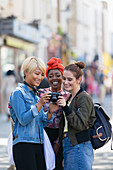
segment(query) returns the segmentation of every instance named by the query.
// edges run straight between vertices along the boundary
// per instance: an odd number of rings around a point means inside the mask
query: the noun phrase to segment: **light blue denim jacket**
[[[35,95],[33,91],[29,89],[26,85],[21,83],[11,95],[10,98],[10,106],[11,106],[10,110],[11,116],[14,122],[13,135],[13,145],[20,142],[40,143],[42,144],[43,142],[43,127],[44,127],[50,122],[47,117],[47,112],[43,112],[43,106],[39,112],[38,112],[35,104],[39,101],[39,97],[36,95]],[[51,120],[52,122],[52,117]]]

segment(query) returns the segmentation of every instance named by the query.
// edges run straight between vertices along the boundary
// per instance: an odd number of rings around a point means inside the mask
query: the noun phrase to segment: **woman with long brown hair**
[[[71,94],[69,98],[66,102],[63,96],[59,96],[59,100],[57,102],[58,105],[62,106],[63,112],[64,110],[65,121],[65,125],[63,131],[64,131],[63,136],[63,145],[64,165],[64,170],[92,170],[93,158],[94,158],[93,149],[90,139],[89,131],[89,127],[92,127],[94,123],[95,119],[95,112],[94,107],[91,96],[85,91],[81,88],[80,84],[81,84],[83,74],[83,70],[85,66],[84,62],[79,61],[65,67],[63,74],[63,86],[66,90],[70,92]],[[63,124],[62,127],[63,129]]]

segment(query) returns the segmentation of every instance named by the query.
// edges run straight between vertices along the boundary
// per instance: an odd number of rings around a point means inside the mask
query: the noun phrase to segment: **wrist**
[[[40,100],[37,104],[42,107],[43,105],[43,104]]]
[[[67,106],[66,105],[66,103],[64,103],[63,107]]]
[[[67,107],[67,105],[66,103],[62,106],[63,108]]]
[[[72,111],[66,103],[66,106],[61,108],[63,109],[63,110],[67,116],[72,113]]]
[[[37,111],[40,111],[41,107],[43,106],[41,102],[39,100],[39,102],[35,104],[37,105],[35,105],[37,109]]]

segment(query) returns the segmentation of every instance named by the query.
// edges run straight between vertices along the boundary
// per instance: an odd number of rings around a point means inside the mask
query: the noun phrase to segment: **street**
[[[7,118],[5,114],[0,114],[0,170],[7,170],[10,165],[9,161],[8,160],[7,143],[8,135],[9,135],[11,130],[10,121],[8,123]]]
[[[0,170],[7,170],[10,166],[11,165],[8,161],[7,145],[7,141],[8,135],[9,135],[11,130],[11,126],[10,122],[7,121],[7,118],[5,114],[0,114]],[[113,150],[111,150],[111,139],[105,146],[101,148],[94,151],[94,159],[93,170],[113,170]],[[112,99],[110,95],[107,95],[104,101],[104,108],[109,115],[111,119],[112,117]],[[98,98],[95,97],[93,98],[94,102],[98,102]]]

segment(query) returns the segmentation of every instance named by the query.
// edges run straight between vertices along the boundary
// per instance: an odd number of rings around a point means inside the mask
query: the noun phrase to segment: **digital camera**
[[[49,101],[56,102],[58,100],[58,96],[62,96],[63,95],[58,92],[52,92],[51,94],[50,92],[50,97]]]

